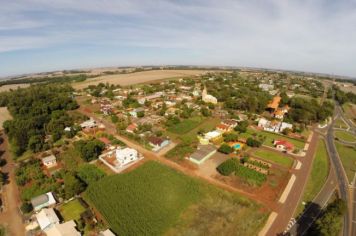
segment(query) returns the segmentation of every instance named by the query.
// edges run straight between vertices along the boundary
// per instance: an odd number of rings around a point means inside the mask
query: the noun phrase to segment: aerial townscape
[[[316,3],[271,3],[263,7],[268,14],[257,9],[260,3],[224,2],[222,9],[213,3],[159,1],[155,4],[132,1],[66,1],[50,2],[30,0],[28,4],[18,1],[4,3],[4,19],[0,18],[0,34],[9,39],[0,40],[0,236],[139,236],[143,235],[190,236],[210,235],[267,236],[350,236],[356,236],[356,74],[354,66],[336,67],[333,60],[326,62],[325,46],[336,54],[348,43],[352,52],[351,41],[333,36],[320,44],[289,50],[284,40],[291,41],[286,24],[296,24],[318,36],[323,33],[308,29],[309,22],[292,22],[293,15],[305,11],[305,18],[324,19],[326,9],[343,9],[345,22],[353,22],[350,11],[356,12],[356,5],[320,6]],[[251,26],[262,20],[275,32],[282,30],[279,49],[264,51],[243,24],[238,27],[247,35],[242,42],[249,52],[234,46],[228,37],[240,40],[233,32],[235,25],[230,18],[241,21],[238,15],[247,16],[248,12],[258,18],[249,18]],[[226,38],[226,44],[210,30],[211,42],[202,34],[214,24],[229,31],[215,31]],[[175,30],[191,30],[193,22],[199,23],[200,34],[184,37]],[[294,68],[287,57],[282,60],[271,60],[281,54],[281,50],[294,57]],[[55,37],[37,42],[34,35],[45,36],[54,32]],[[246,61],[227,56],[225,49],[244,57]],[[294,12],[287,16],[273,16],[286,10]],[[311,52],[319,56],[305,58],[300,56]],[[344,76],[334,74],[338,69],[345,70]],[[260,64],[285,70],[260,68]],[[187,52],[191,42],[195,46],[193,52]],[[185,57],[179,64],[172,58]],[[219,46],[223,55],[211,49]],[[257,60],[250,66],[222,66],[227,65],[251,65],[251,60]],[[341,43],[333,49],[328,43]],[[180,39],[165,38],[172,34]],[[332,15],[329,22],[340,18]],[[254,52],[255,45],[262,51]],[[345,24],[339,33],[348,28]],[[201,11],[201,19],[195,15]],[[216,17],[222,21],[209,20]],[[139,35],[130,39],[132,33]],[[340,29],[332,24],[331,29]]]

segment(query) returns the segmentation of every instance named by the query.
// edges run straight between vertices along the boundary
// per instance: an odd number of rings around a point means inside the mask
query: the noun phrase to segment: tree
[[[98,158],[105,146],[106,145],[102,142],[96,139],[92,140],[86,141],[83,140],[80,140],[74,143],[76,150],[80,152],[81,156],[84,160],[88,162]]]
[[[21,206],[20,208],[23,213],[30,213],[33,209],[32,205],[28,202],[24,202]]]
[[[138,111],[137,113],[137,117],[140,118],[144,117],[145,113],[144,111]]]
[[[111,117],[111,121],[114,123],[117,123],[119,120],[117,116],[116,115],[112,115]]]
[[[245,133],[247,130],[248,125],[249,125],[248,121],[242,121],[238,123],[238,125],[233,129],[236,131],[240,133]]]
[[[211,111],[206,107],[202,107],[201,110],[202,115],[205,117],[211,116]]]
[[[75,176],[73,173],[67,172],[64,177],[63,182],[64,180],[64,186],[65,198],[68,199],[84,191],[85,187],[84,183],[82,181],[75,177]]]
[[[226,142],[231,142],[238,141],[238,134],[234,132],[229,132],[231,133],[226,133],[223,135],[225,143]]]
[[[222,144],[218,150],[220,152],[225,154],[229,154],[233,152],[233,148],[228,145],[224,143],[225,144]]]
[[[28,148],[34,152],[36,153],[37,152],[41,151],[44,143],[43,137],[40,135],[34,135],[36,136],[31,136],[28,142]]]
[[[257,140],[250,137],[248,139],[247,137],[246,143],[248,146],[253,147],[259,147],[263,144],[261,142]]]

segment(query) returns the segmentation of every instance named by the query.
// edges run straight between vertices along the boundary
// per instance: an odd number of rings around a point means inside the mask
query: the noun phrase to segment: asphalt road
[[[333,122],[329,125],[326,136],[326,144],[329,156],[332,164],[335,170],[336,176],[338,181],[338,185],[340,196],[340,198],[344,200],[347,204],[348,205],[347,209],[351,210],[349,203],[348,186],[349,184],[340,159],[337,152],[334,142],[334,135],[333,130],[334,124],[334,120],[331,121]],[[344,224],[343,235],[346,236],[351,235],[349,234],[350,226],[350,214],[348,213],[349,214],[345,214],[344,220]],[[338,104],[335,109],[335,116],[342,116],[341,108],[340,108]]]

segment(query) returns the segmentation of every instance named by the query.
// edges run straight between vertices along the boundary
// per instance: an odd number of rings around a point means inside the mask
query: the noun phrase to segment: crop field
[[[201,235],[205,234],[214,235],[229,235],[238,233],[242,235],[257,235],[259,230],[263,225],[269,213],[262,211],[260,206],[235,194],[223,191],[199,180],[187,176],[154,161],[149,161],[131,172],[106,177],[90,186],[85,193],[85,199],[99,211],[116,234],[121,235]]]
[[[0,107],[0,130],[2,130],[4,121],[11,119],[12,119],[12,117],[7,108],[5,107]]]
[[[124,86],[149,82],[166,79],[179,78],[190,76],[196,76],[201,74],[207,72],[206,70],[154,70],[150,71],[139,72],[126,74],[107,75],[101,76],[81,82],[73,83],[73,87],[76,89],[82,89],[87,87],[90,85],[96,85],[100,83],[107,83]]]
[[[352,142],[356,142],[356,137],[350,133],[343,131],[335,131],[334,133],[336,138],[337,138],[342,141]]]
[[[338,142],[335,142],[335,143],[337,150],[338,153],[340,157],[347,176],[350,183],[353,180],[355,172],[356,172],[356,148],[349,147],[342,144]]]
[[[289,157],[282,154],[282,153],[280,154],[273,151],[266,150],[262,149],[258,149],[253,153],[255,156],[267,161],[270,162],[278,164],[287,168],[289,168],[292,166],[293,162],[293,160]]]

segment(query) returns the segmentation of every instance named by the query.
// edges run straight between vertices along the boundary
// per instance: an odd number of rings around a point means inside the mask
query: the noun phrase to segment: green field
[[[302,202],[309,202],[313,200],[319,192],[323,186],[325,181],[326,181],[328,174],[329,167],[328,156],[326,148],[324,141],[320,139],[317,144],[317,148],[314,159],[311,172],[308,178],[307,184],[303,195],[302,201],[299,206],[298,207],[296,215],[298,215],[303,211],[304,207],[302,204]]]
[[[293,159],[289,158],[291,157],[286,156],[281,153],[281,154],[276,153],[276,152],[263,149],[258,149],[252,154],[255,155],[255,156],[267,161],[275,163],[285,167],[290,168],[291,167],[293,163]]]
[[[61,214],[61,215],[65,221],[76,220],[80,219],[80,215],[86,210],[81,204],[78,199],[76,199],[62,205],[59,210]]]
[[[353,180],[355,172],[356,172],[356,149],[354,148],[345,146],[338,142],[335,142],[335,143],[337,150],[338,153],[340,157],[347,176],[350,183]]]
[[[249,127],[246,133],[244,133],[240,134],[239,137],[247,139],[249,137],[260,137],[264,136],[265,138],[265,140],[263,144],[268,146],[273,147],[273,141],[277,139],[281,139],[286,140],[292,143],[295,147],[299,149],[303,149],[305,144],[305,142],[301,140],[296,139],[287,137],[283,135],[281,135],[274,133],[271,132],[254,130],[250,128]]]
[[[347,132],[343,131],[335,131],[334,133],[335,137],[342,141],[352,142],[356,142],[356,137],[353,135]]]
[[[261,211],[260,206],[235,194],[223,191],[199,180],[191,178],[157,162],[149,161],[131,172],[106,177],[90,186],[85,193],[85,197],[103,216],[115,233],[119,235],[160,235],[164,234],[171,235],[231,235],[237,233],[241,235],[257,235],[268,216],[268,212]]]
[[[345,123],[344,121],[339,118],[340,119],[336,119],[334,123],[334,127],[338,128],[347,129],[348,127]]]
[[[203,120],[203,118],[201,117],[194,117],[192,118],[191,118],[184,120],[177,124],[168,128],[168,131],[172,133],[179,134],[184,134],[197,127]]]

